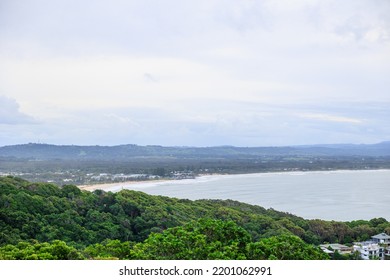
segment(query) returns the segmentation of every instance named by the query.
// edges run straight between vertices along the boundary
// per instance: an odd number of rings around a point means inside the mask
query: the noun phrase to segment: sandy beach
[[[93,191],[98,189],[106,191],[109,191],[114,188],[120,188],[121,186],[126,187],[124,186],[134,185],[138,185],[136,186],[143,185],[149,183],[154,183],[171,181],[175,181],[176,180],[160,179],[158,180],[150,180],[132,181],[128,181],[112,183],[91,184],[89,185],[81,185],[77,186],[82,190]]]
[[[111,190],[117,191],[121,189],[122,188],[126,189],[129,185],[133,185],[134,189],[141,189],[149,186],[149,184],[155,185],[156,183],[171,182],[176,182],[184,180],[195,180],[202,177],[216,176],[220,176],[227,175],[229,174],[208,173],[210,174],[202,174],[195,177],[197,178],[189,179],[160,179],[152,180],[154,179],[149,180],[129,181],[110,183],[102,183],[83,185],[79,185],[78,187],[82,190],[93,191],[98,189],[106,191],[113,191]]]

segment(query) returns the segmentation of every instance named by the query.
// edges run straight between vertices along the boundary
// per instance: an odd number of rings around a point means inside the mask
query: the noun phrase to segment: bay
[[[357,170],[351,171],[336,171],[292,172],[244,174],[236,175],[211,175],[201,176],[195,179],[164,181],[140,183],[120,183],[112,185],[104,190],[111,191],[118,191],[122,189],[130,189],[142,191],[149,194],[195,200],[200,199],[230,199],[294,214],[307,219],[317,219],[343,221],[359,220],[360,219],[369,220],[373,218],[383,217],[390,221],[390,170]]]

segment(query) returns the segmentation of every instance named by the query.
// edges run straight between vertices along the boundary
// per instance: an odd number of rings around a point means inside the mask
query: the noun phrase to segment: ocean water
[[[196,179],[128,184],[123,183],[110,187],[109,191],[118,191],[122,189],[130,189],[142,191],[149,194],[191,199],[230,199],[290,213],[309,219],[322,219],[327,220],[346,221],[362,219],[367,220],[378,217],[383,217],[390,221],[390,170],[366,170],[362,171],[329,171],[307,172],[263,173],[235,175],[216,175],[202,176]]]

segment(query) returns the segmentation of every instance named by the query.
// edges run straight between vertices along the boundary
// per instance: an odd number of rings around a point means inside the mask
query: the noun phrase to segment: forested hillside
[[[38,144],[33,143],[0,147],[0,157],[26,158],[38,160],[53,159],[70,159],[74,160],[78,159],[109,160],[127,160],[130,158],[144,157],[165,158],[213,158],[251,158],[283,156],[329,156],[334,157],[357,156],[379,157],[390,156],[390,141],[375,144],[365,145],[343,144],[345,145],[319,145],[297,146],[271,147],[243,147],[227,146],[205,147],[168,147],[152,145],[146,146],[141,146],[132,144],[113,146],[87,146]]]
[[[33,183],[14,177],[0,177],[0,259],[203,259],[324,259],[329,258],[316,246],[321,243],[328,242],[350,243],[354,241],[364,240],[377,233],[384,232],[390,233],[390,223],[382,218],[376,218],[369,221],[339,222],[334,221],[308,220],[286,213],[229,200],[201,200],[195,201],[148,195],[141,192],[123,190],[117,193],[106,192],[98,190],[93,192],[83,191],[72,185],[58,186],[46,183]]]

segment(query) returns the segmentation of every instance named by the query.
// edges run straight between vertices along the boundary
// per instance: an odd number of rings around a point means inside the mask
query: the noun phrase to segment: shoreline
[[[177,181],[175,180],[163,179],[159,179],[157,180],[146,180],[132,181],[128,181],[113,183],[97,183],[86,185],[78,185],[77,187],[81,189],[82,190],[93,191],[99,189],[104,190],[113,187],[117,187],[123,184],[124,185],[130,185],[141,184],[154,183],[170,181]]]
[[[261,174],[293,174],[293,175],[311,172],[315,173],[322,172],[327,172],[331,173],[340,172],[352,172],[386,171],[390,171],[390,169],[341,169],[337,170],[309,170],[301,171],[303,170],[290,171],[275,171],[265,172],[245,173],[229,174],[225,173],[221,173],[201,174],[192,179],[164,179],[150,180],[128,181],[112,183],[98,183],[83,185],[77,185],[78,188],[82,190],[91,191],[99,190],[108,191],[115,188],[124,189],[128,186],[135,185],[140,186],[144,186],[136,188],[138,190],[147,187],[147,184],[152,184],[168,182],[176,182],[186,180],[195,180],[204,177],[213,176],[255,176]]]

